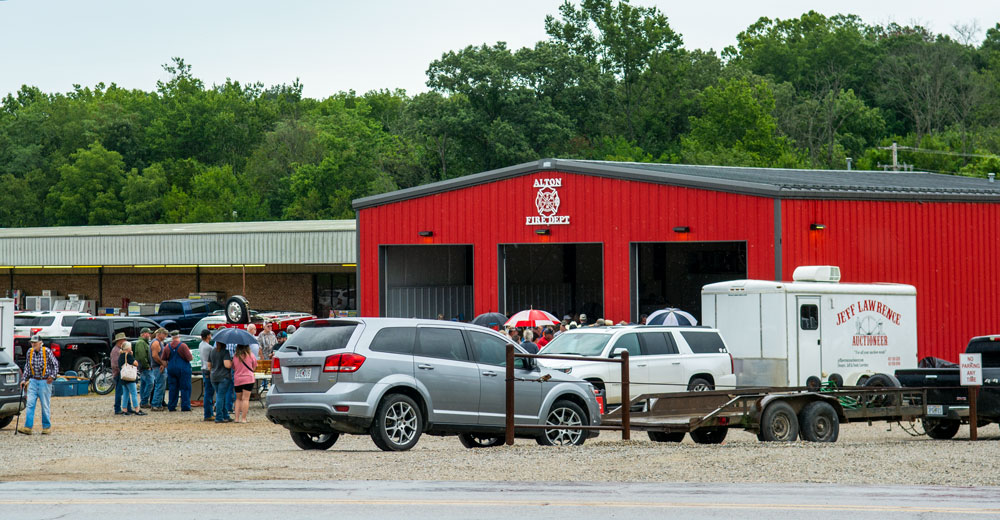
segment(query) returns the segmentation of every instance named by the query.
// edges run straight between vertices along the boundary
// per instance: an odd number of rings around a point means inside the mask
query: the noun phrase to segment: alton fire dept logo
[[[560,204],[560,200],[557,188],[561,188],[561,178],[549,178],[545,179],[535,179],[533,187],[538,189],[535,199],[535,205],[539,216],[530,216],[526,217],[526,225],[530,226],[535,225],[539,226],[546,225],[567,225],[571,222],[569,216],[563,215],[557,215]]]

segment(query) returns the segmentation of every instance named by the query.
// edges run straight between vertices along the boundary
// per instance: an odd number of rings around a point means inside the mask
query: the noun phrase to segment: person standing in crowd
[[[527,353],[532,354],[537,354],[539,349],[537,345],[532,341],[533,337],[532,329],[529,328],[524,330],[523,338],[524,338],[520,345]]]
[[[256,340],[257,334],[258,336],[256,325],[252,324],[249,324],[246,329],[247,332],[252,335]],[[250,345],[250,349],[255,356],[259,356],[260,344],[256,342]],[[229,350],[231,350],[231,355],[235,355],[235,346]]]
[[[255,379],[255,369],[257,361],[256,357],[252,354],[248,345],[238,345],[235,352],[235,356],[232,361],[233,371],[233,380],[237,395],[235,406],[236,423],[246,423],[248,413],[250,396],[253,390]]]
[[[216,390],[215,397],[215,423],[222,423],[233,422],[233,420],[229,415],[229,410],[227,401],[228,389],[231,385],[231,375],[232,363],[230,354],[226,344],[219,342],[209,354],[207,366],[210,372],[211,383]]]
[[[521,338],[519,333],[517,329],[515,328],[511,328],[510,331],[510,337],[513,342],[518,344],[521,342]]]
[[[256,337],[259,345],[259,354],[258,358],[262,360],[267,360],[271,359],[275,345],[278,343],[278,339],[272,330],[275,321],[268,320],[263,323],[263,331]],[[267,380],[261,380],[262,391],[267,391]]]
[[[133,414],[141,416],[146,415],[139,407],[139,401],[136,389],[136,381],[125,381],[120,378],[121,367],[128,365],[132,365],[138,368],[139,364],[132,351],[132,346],[130,342],[124,340],[120,347],[120,353],[118,357],[119,377],[119,383],[122,389],[122,400],[127,403],[125,407],[124,415],[131,415]],[[122,408],[120,403],[118,409]]]
[[[193,356],[188,346],[180,341],[180,334],[178,330],[170,331],[171,341],[161,355],[167,362],[167,375],[169,382],[169,400],[167,406],[168,411],[175,411],[179,393],[181,400],[181,411],[191,411],[190,401],[191,393],[191,380],[192,374],[191,363]]]
[[[140,337],[133,347],[134,356],[139,365],[139,380],[140,404],[139,409],[149,409],[153,386],[154,377],[151,368],[150,346],[149,342],[152,330],[149,328],[143,328],[140,333]]]
[[[214,415],[216,392],[211,376],[210,359],[213,348],[211,341],[211,331],[205,329],[201,334],[201,341],[199,345],[199,349],[200,359],[202,363],[202,380],[204,397],[203,398],[204,421],[210,421],[214,420]]]
[[[548,327],[546,327],[543,332],[543,336],[537,343],[539,351],[545,347],[549,342],[551,342],[554,336],[554,333],[552,329]]]
[[[44,347],[40,336],[34,335],[30,339],[30,347],[25,356],[25,363],[21,385],[27,392],[27,399],[24,425],[17,428],[18,433],[29,435],[33,434],[33,426],[36,404],[41,402],[42,430],[43,435],[50,434],[52,430],[50,408],[52,384],[59,371],[58,361],[51,349]]]
[[[640,317],[639,321],[639,325],[646,325],[647,320],[648,316],[647,314],[641,314]]]
[[[151,411],[163,411],[164,398],[166,382],[166,375],[167,361],[161,356],[166,349],[166,344],[167,330],[161,327],[155,331],[155,338],[152,342],[150,347],[152,363],[151,366],[154,381],[151,399]]]
[[[121,350],[121,346],[126,340],[126,335],[122,332],[118,332],[113,339],[113,346],[110,355],[110,363],[115,385],[114,410],[115,415],[119,415],[123,414],[121,407],[121,401],[123,390],[123,386],[120,377],[120,366],[119,362]]]
[[[568,330],[568,324],[566,323],[560,323],[558,332],[555,332],[554,336],[557,336]]]
[[[274,348],[274,352],[279,351],[280,349],[285,343],[289,335],[284,331],[277,333],[277,339],[278,341]],[[273,357],[273,351],[272,354]]]
[[[579,315],[578,326],[581,327],[586,327],[587,325],[587,315],[585,314],[581,314]]]

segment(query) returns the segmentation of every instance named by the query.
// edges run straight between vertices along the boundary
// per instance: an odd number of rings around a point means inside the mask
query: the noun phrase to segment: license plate
[[[943,405],[927,405],[927,415],[944,415],[943,409]]]
[[[305,380],[311,379],[312,367],[308,367],[306,368],[296,368],[294,374],[294,379],[299,380],[307,379]]]
[[[6,385],[12,385],[16,383],[16,374],[8,374],[10,375],[5,375],[5,379],[4,380]]]

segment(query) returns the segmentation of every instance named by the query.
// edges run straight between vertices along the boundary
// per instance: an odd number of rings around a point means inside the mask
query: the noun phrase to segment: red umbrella
[[[541,310],[530,309],[519,312],[513,315],[504,325],[508,327],[530,327],[552,325],[557,325],[561,321],[551,314]]]

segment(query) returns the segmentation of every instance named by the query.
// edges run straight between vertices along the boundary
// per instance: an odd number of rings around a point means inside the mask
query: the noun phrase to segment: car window
[[[668,332],[647,332],[640,335],[644,352],[648,355],[663,355],[678,354],[678,350],[673,340],[672,335]]]
[[[50,326],[54,323],[55,317],[53,316],[44,316],[36,318],[35,326],[45,327]]]
[[[82,320],[78,320],[74,325],[71,334],[75,336],[96,337],[106,337],[108,330],[108,326],[106,320],[94,319],[84,319]]]
[[[611,334],[589,333],[563,333],[556,337],[549,343],[545,346],[544,353],[548,355],[566,354],[586,356],[598,356],[602,355],[605,347],[610,339]]]
[[[191,314],[208,313],[208,307],[206,303],[202,302],[195,302],[191,304]]]
[[[121,320],[114,322],[114,329],[112,337],[118,333],[123,332],[127,338],[134,338],[139,337],[135,328],[134,321],[130,320]]]
[[[621,336],[615,343],[612,349],[612,354],[616,349],[624,348],[628,350],[630,356],[638,356],[643,355],[639,343],[638,334],[633,333],[629,333]]]
[[[15,315],[14,320],[15,326],[23,327],[30,326],[34,324],[38,316],[24,315]]]
[[[351,337],[357,327],[357,323],[330,322],[319,321],[304,323],[286,342],[281,350],[288,351],[290,347],[296,347],[302,351],[314,351],[337,350],[346,348]]]
[[[81,317],[74,315],[63,316],[61,322],[63,327],[70,327]]]
[[[726,353],[728,352],[722,339],[717,332],[709,331],[681,331],[681,334],[691,349],[693,353],[699,354],[720,353]]]
[[[427,357],[464,361],[469,359],[462,332],[458,329],[427,327],[420,327],[419,332],[419,340],[416,355]]]
[[[224,306],[215,301],[210,301],[205,303],[207,310],[204,312],[214,312],[223,310]]]
[[[469,334],[477,363],[499,366],[506,366],[506,351],[508,343],[501,338],[489,334],[472,331]]]
[[[174,315],[183,314],[183,308],[181,303],[177,302],[165,302],[161,303],[157,312],[157,315]]]
[[[413,354],[414,345],[416,334],[416,328],[412,327],[391,327],[380,329],[373,339],[369,347],[371,351],[401,354]]]

